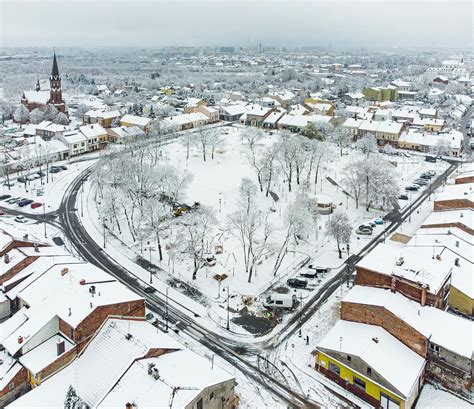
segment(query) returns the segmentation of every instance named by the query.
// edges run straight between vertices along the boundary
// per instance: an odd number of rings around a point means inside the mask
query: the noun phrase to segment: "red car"
[[[42,204],[42,203],[37,202],[33,202],[31,205],[31,208],[37,208],[43,205]]]

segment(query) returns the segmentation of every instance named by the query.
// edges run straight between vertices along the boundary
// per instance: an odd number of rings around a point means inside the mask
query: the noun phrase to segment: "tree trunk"
[[[342,249],[341,251],[339,240],[337,240],[337,244],[339,255],[339,259],[342,259]]]
[[[156,232],[157,243],[159,255],[159,260],[162,261],[163,259],[162,249],[161,242],[158,230]]]

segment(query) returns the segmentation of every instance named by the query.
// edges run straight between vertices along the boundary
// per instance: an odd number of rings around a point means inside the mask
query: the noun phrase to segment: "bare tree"
[[[295,168],[295,157],[297,149],[297,145],[289,132],[283,132],[281,139],[278,143],[278,152],[277,159],[280,165],[280,168],[285,176],[287,181],[289,193],[292,191],[292,180]]]
[[[374,135],[370,133],[357,140],[355,144],[356,148],[362,152],[368,158],[371,152],[376,152],[377,150],[377,141]]]
[[[44,119],[44,113],[40,108],[36,108],[32,110],[30,114],[30,122],[33,124],[37,124],[41,123]]]
[[[247,214],[249,214],[251,209],[255,204],[255,197],[258,190],[257,186],[255,184],[251,179],[247,178],[242,178],[239,190],[240,197],[239,201],[241,205],[246,211]]]
[[[339,257],[341,260],[342,256],[342,252],[341,245],[345,244],[349,244],[352,233],[352,229],[348,215],[344,212],[338,208],[333,214],[326,224],[327,234],[336,240]]]
[[[216,224],[216,220],[212,209],[202,205],[201,207],[181,217],[179,224],[181,228],[180,233],[182,236],[182,252],[190,256],[193,261],[193,271],[192,280],[196,279],[199,269],[203,267],[205,262],[204,256],[212,242],[211,231]]]
[[[211,128],[207,131],[209,135],[208,137],[208,141],[211,152],[211,158],[213,161],[214,157],[214,154],[216,149],[221,148],[224,144],[224,140],[219,129],[217,128]]]
[[[344,155],[343,154],[343,147],[347,144],[350,139],[350,134],[349,130],[341,126],[334,129],[331,134],[331,139],[338,147],[340,152],[340,156]]]

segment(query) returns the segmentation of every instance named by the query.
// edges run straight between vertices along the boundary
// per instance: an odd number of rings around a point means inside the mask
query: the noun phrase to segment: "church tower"
[[[57,60],[55,52],[54,53],[53,60],[53,64],[51,74],[49,79],[50,81],[50,97],[47,103],[53,105],[61,112],[66,112],[66,108],[64,100],[62,99],[61,78],[58,67]]]

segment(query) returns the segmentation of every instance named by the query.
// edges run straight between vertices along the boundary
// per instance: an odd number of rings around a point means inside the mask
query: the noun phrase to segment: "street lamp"
[[[45,208],[46,204],[44,202],[43,205],[43,216],[44,230],[44,234],[45,238],[47,238],[46,221],[45,212]]]

